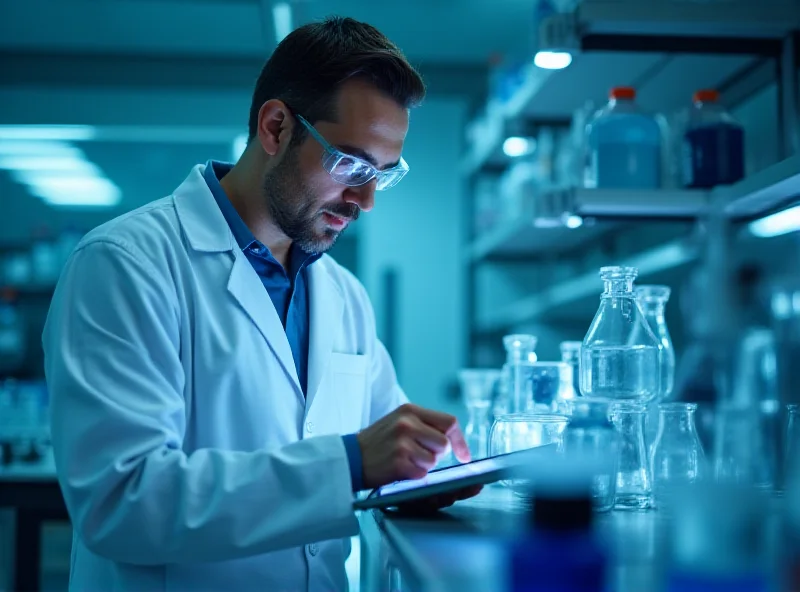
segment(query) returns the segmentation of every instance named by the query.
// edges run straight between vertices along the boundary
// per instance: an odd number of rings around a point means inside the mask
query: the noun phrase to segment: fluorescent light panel
[[[292,16],[291,7],[288,2],[278,2],[273,5],[272,11],[274,27],[277,43],[279,43],[292,32]]]
[[[534,64],[539,68],[551,70],[557,70],[567,68],[572,62],[572,56],[569,52],[557,51],[538,51],[534,58]]]
[[[33,141],[49,140],[72,141],[88,141],[94,139],[96,135],[95,129],[91,126],[71,125],[59,125],[55,126],[35,125],[16,126],[4,125],[0,125],[0,140]]]
[[[778,236],[800,230],[800,206],[796,206],[754,221],[749,224],[749,229],[750,233],[757,237],[766,238]]]
[[[514,158],[530,154],[535,150],[536,144],[535,139],[516,136],[511,136],[506,139],[503,144],[503,151],[506,156]]]

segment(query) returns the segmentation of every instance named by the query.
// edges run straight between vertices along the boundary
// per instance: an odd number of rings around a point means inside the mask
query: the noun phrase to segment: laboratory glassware
[[[579,384],[580,376],[580,356],[582,341],[565,341],[560,344],[561,362],[568,364],[572,368],[573,384],[572,389],[576,397],[580,395],[580,388]]]
[[[554,414],[517,413],[504,415],[496,418],[490,433],[490,456],[509,453],[554,443],[561,445],[562,436],[568,421],[566,416]],[[526,481],[518,479],[501,481],[501,484],[523,495],[527,494]]]
[[[658,433],[652,453],[651,462],[653,481],[653,489],[656,503],[660,505],[670,502],[669,496],[679,487],[695,484],[706,476],[706,466],[705,455],[695,427],[695,413],[698,405],[692,403],[660,403],[659,408],[659,424]]]
[[[609,401],[591,400],[581,398],[570,402],[570,418],[563,435],[563,448],[569,462],[579,461],[589,464],[591,472],[591,498],[595,510],[602,512],[612,510],[615,501],[619,438],[617,432],[609,419]]]
[[[506,361],[503,367],[501,394],[504,399],[500,401],[495,410],[495,416],[526,411],[527,403],[516,398],[520,393],[515,385],[519,383],[515,366],[519,363],[536,361],[535,348],[537,344],[537,337],[527,334],[511,334],[503,337],[503,343],[506,350]]]
[[[731,184],[743,179],[745,170],[744,129],[719,103],[720,96],[717,90],[700,90],[693,95],[693,104],[688,113],[686,130],[683,135],[682,152],[682,185],[688,188],[706,189],[721,185]]]
[[[635,297],[632,285],[639,271],[632,267],[604,267],[599,271],[604,284],[600,305],[582,345],[580,368],[580,392],[585,397],[632,401],[647,402],[657,397],[660,392],[660,342],[649,326]]]
[[[567,364],[559,362],[517,362],[510,366],[510,374],[511,380],[509,385],[512,404],[516,412],[558,413],[562,414],[566,412],[565,404],[574,398],[573,387],[572,368]]]
[[[588,155],[584,183],[587,188],[658,188],[662,185],[663,135],[662,128],[657,119],[639,109],[635,102],[636,90],[629,87],[618,87],[611,90],[609,103],[594,115],[586,127]]]
[[[651,476],[644,438],[644,420],[647,406],[634,402],[614,403],[611,413],[611,418],[619,436],[619,449],[616,482],[615,508],[625,510],[642,510],[651,508],[653,504]]]
[[[800,476],[800,418],[798,418],[798,412],[799,406],[796,404],[788,404],[786,407],[786,425],[784,445],[784,472],[784,484],[796,474]]]
[[[674,349],[665,318],[665,308],[672,290],[667,286],[655,285],[636,285],[635,292],[637,301],[651,330],[658,339],[661,352],[660,373],[661,378],[659,395],[655,398],[659,401],[665,401],[670,399],[674,385],[675,366],[676,362]]]
[[[494,388],[501,374],[500,370],[488,369],[464,369],[458,373],[463,399],[469,415],[467,424],[463,432],[473,460],[484,458],[488,451],[488,437],[491,426],[490,410],[493,397]]]

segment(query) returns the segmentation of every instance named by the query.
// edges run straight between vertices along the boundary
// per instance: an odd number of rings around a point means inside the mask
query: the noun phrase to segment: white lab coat
[[[308,268],[310,325],[308,396],[303,396],[284,329],[264,286],[236,243],[197,166],[173,194],[90,231],[71,256],[56,288],[43,336],[47,380],[51,395],[53,441],[58,477],[74,527],[70,590],[182,591],[322,591],[347,589],[344,562],[357,527],[347,455],[339,434],[354,433],[406,401],[385,348],[377,338],[373,313],[365,290],[353,276],[326,255]]]

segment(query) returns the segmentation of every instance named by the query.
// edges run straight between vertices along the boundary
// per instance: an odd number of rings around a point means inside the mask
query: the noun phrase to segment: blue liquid
[[[590,149],[590,176],[595,179],[597,188],[658,188],[661,184],[661,131],[656,121],[650,116],[635,114],[613,114],[597,119],[592,125],[588,140]]]
[[[684,185],[688,188],[711,188],[715,186],[735,183],[744,177],[744,133],[741,127],[731,123],[721,122],[714,125],[704,126],[689,130],[685,135],[683,148],[684,152]]]

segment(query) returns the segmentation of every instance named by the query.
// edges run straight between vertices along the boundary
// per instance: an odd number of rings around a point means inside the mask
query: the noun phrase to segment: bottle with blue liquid
[[[744,130],[719,103],[719,93],[714,90],[700,90],[695,93],[682,143],[682,162],[683,184],[686,188],[703,189],[735,183],[744,177]]]
[[[636,104],[636,90],[629,87],[616,87],[611,90],[609,103],[595,115],[586,128],[587,149],[588,153],[583,184],[588,188],[639,189],[654,189],[662,186],[663,130],[656,117],[640,110]]]

